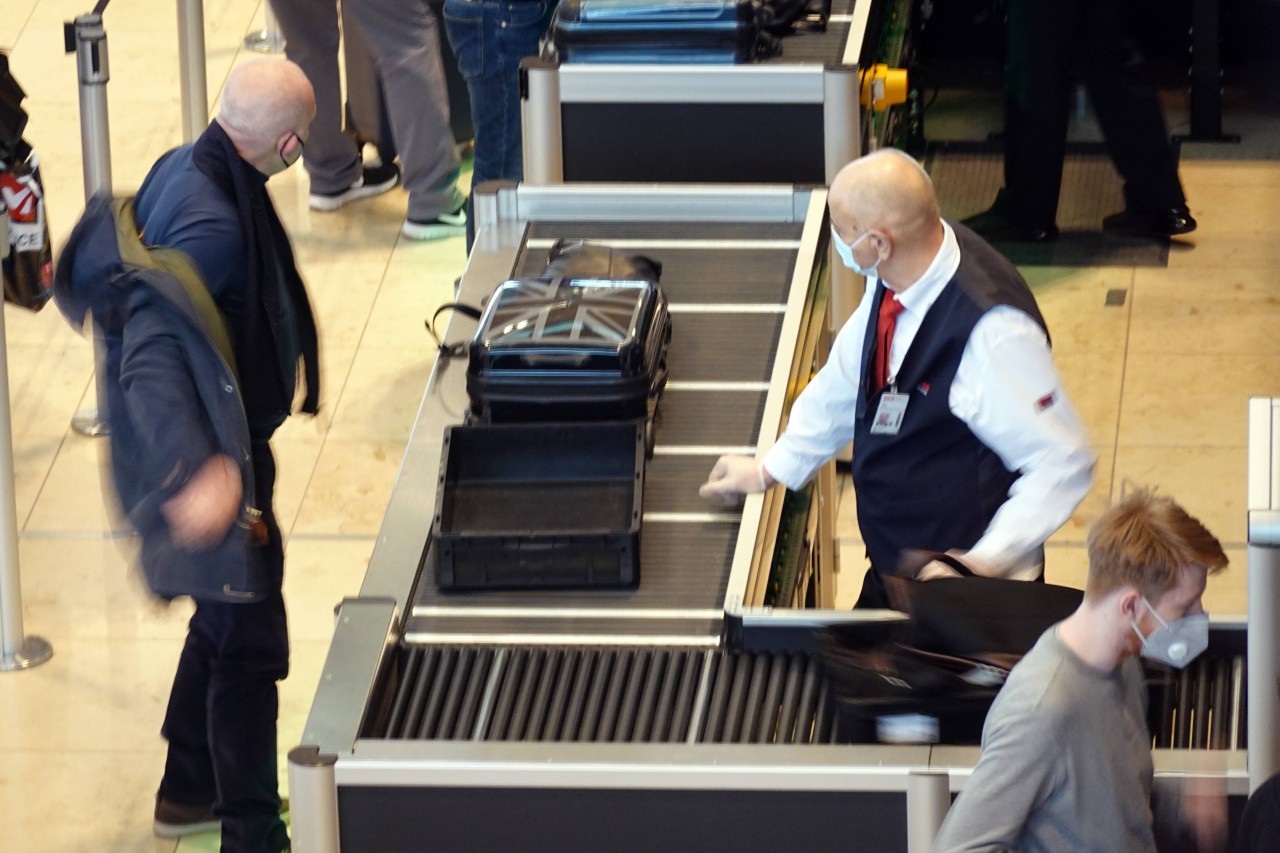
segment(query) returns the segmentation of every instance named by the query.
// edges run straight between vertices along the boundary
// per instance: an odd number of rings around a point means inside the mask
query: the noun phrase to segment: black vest
[[[869,394],[877,316],[886,288],[879,284],[872,304],[864,346],[855,429],[853,470],[859,525],[874,571],[893,572],[902,549],[917,548],[940,551],[971,548],[981,537],[1019,474],[1006,469],[997,455],[985,445],[948,409],[951,385],[973,328],[987,311],[1006,304],[1025,313],[1046,328],[1029,287],[1011,263],[964,226],[949,222],[958,241],[961,259],[956,273],[929,309],[895,377],[896,389],[910,397],[905,415],[897,435],[870,434],[870,427],[884,390]]]

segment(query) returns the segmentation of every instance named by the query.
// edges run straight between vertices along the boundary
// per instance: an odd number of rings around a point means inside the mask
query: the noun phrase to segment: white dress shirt
[[[1065,522],[1090,489],[1094,459],[1082,423],[1066,395],[1053,362],[1045,333],[1031,317],[1013,307],[999,306],[982,315],[972,331],[951,386],[948,408],[1011,470],[1021,474],[978,542],[967,553],[967,561],[979,574],[1031,580],[1041,572],[1037,549]],[[838,334],[828,361],[795,401],[784,433],[763,458],[764,468],[776,480],[794,489],[803,486],[823,464],[853,439],[864,340],[878,279],[871,277],[858,308]],[[941,249],[921,278],[898,297],[904,309],[897,319],[889,355],[890,377],[897,372],[927,312],[960,266],[960,251],[953,231],[946,222]]]

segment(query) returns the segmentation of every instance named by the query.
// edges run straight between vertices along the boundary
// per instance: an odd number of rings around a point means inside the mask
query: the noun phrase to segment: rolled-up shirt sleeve
[[[1000,306],[988,312],[974,328],[958,368],[949,399],[950,410],[1011,470],[1021,473],[981,538],[968,553],[976,569],[989,575],[1028,579],[1039,573],[1038,549],[1070,516],[1091,487],[1095,457],[1081,421],[1066,394],[1053,361],[1045,333],[1035,321],[1019,310]]]
[[[763,457],[764,469],[777,481],[792,489],[798,489],[808,482],[817,470],[853,439],[862,361],[862,351],[875,284],[873,279],[868,281],[865,293],[857,309],[838,334],[826,363],[811,380],[794,402],[784,432]]]

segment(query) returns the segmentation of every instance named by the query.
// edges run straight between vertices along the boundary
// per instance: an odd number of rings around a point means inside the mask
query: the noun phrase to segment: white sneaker
[[[375,166],[363,166],[361,175],[352,186],[343,191],[331,194],[311,193],[309,197],[309,206],[314,210],[324,212],[335,211],[352,201],[385,193],[398,185],[401,176],[399,168],[395,163]]]
[[[406,219],[402,228],[402,233],[406,238],[423,241],[439,239],[465,234],[467,221],[466,200],[464,199],[455,211],[441,215],[433,219],[424,221]]]

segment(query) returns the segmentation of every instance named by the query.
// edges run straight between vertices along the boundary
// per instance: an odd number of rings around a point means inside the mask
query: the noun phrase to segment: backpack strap
[[[124,264],[135,268],[161,271],[169,274],[181,284],[204,329],[215,348],[228,364],[238,381],[239,376],[225,319],[205,285],[194,263],[189,256],[179,250],[168,247],[148,247],[142,241],[137,226],[133,197],[117,197],[112,199],[112,209],[115,217],[119,252]]]

